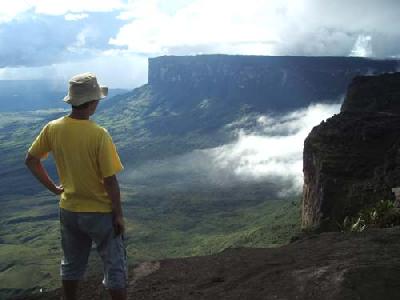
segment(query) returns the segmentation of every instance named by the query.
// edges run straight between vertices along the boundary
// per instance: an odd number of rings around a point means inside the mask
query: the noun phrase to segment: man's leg
[[[79,213],[70,212],[60,209],[60,216],[61,240],[63,254],[63,258],[61,262],[60,271],[62,282],[64,295],[66,300],[73,300],[77,299],[77,293],[79,280],[83,278],[87,265],[92,243],[92,241],[90,237],[80,230],[78,221],[79,217]]]
[[[113,231],[111,238],[108,242],[108,244],[104,250],[104,244],[97,248],[99,252],[102,257],[104,265],[104,279],[103,283],[108,289],[111,296],[112,300],[127,300],[127,271],[126,252],[122,235],[115,236]]]
[[[77,280],[62,280],[63,289],[64,297],[65,295],[65,300],[76,300],[78,299],[77,296],[78,285],[79,281]]]
[[[97,246],[97,250],[103,262],[104,272],[104,277],[103,284],[108,290],[113,300],[123,300],[127,299],[127,276],[126,253],[123,239],[121,235],[115,236],[114,229],[112,223],[112,215],[108,214],[98,215],[97,226],[93,224],[92,228],[97,230],[91,236]]]
[[[124,289],[110,289],[109,292],[111,296],[112,300],[126,300],[127,298],[127,292],[126,288]]]

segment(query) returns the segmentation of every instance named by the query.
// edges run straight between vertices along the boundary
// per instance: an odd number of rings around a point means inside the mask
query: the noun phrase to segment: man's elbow
[[[103,178],[104,185],[108,187],[112,186],[118,183],[117,179],[115,175],[114,175],[107,177]]]
[[[40,162],[40,159],[37,158],[33,156],[28,153],[26,156],[25,160],[25,164],[28,168],[29,167],[36,164]]]

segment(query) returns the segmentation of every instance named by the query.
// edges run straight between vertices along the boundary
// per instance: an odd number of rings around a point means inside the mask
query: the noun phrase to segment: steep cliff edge
[[[243,248],[227,250],[217,255],[165,260],[157,262],[145,263],[137,268],[130,270],[130,284],[128,290],[129,299],[143,300],[152,299],[168,300],[177,299],[227,299],[322,300],[349,300],[358,299],[381,300],[394,300],[400,298],[400,226],[395,228],[370,230],[362,233],[324,233],[320,235],[314,235],[279,248],[263,249],[259,248],[249,249]],[[82,285],[81,299],[105,299],[106,294],[101,285],[101,277],[91,279]],[[31,300],[38,299],[48,300],[53,299],[60,299],[60,290],[26,298]]]
[[[304,186],[302,216],[302,225],[306,228],[314,227],[323,230],[337,230],[342,223],[345,216],[352,216],[364,207],[371,205],[380,200],[395,198],[390,189],[400,185],[400,134],[400,73],[369,76],[356,77],[351,84],[341,110],[340,114],[334,116],[313,129],[305,141],[304,148]]]
[[[385,112],[393,114],[400,114],[400,73],[395,73],[391,74],[384,74],[377,76],[363,76],[355,77],[351,83],[348,89],[346,98],[341,108],[341,112]]]
[[[175,108],[184,108],[207,99],[211,101],[224,102],[224,109],[232,109],[245,104],[247,109],[258,111],[285,111],[307,106],[311,103],[335,101],[344,95],[347,86],[355,75],[378,74],[385,72],[394,72],[398,67],[398,60],[378,60],[350,57],[313,57],[291,56],[250,56],[228,55],[198,55],[196,56],[166,56],[149,59],[148,83],[160,99],[165,99]]]

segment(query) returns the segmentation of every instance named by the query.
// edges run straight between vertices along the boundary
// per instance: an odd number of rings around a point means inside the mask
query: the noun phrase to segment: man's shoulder
[[[91,127],[92,128],[91,131],[93,136],[100,140],[111,138],[111,136],[106,128],[105,128],[98,124],[94,122],[92,122]]]
[[[96,137],[108,136],[110,135],[106,128],[105,128],[101,126],[95,122],[90,120],[90,121],[83,123],[75,123],[74,121],[74,125],[79,124],[78,126],[83,126],[86,133],[88,134],[98,136]],[[50,128],[56,130],[59,128],[69,128],[71,123],[71,121],[68,117],[64,116],[50,121],[43,127],[46,128]]]
[[[109,135],[109,133],[107,129],[101,126],[96,123],[94,123],[95,129],[96,130],[101,134],[104,135]]]
[[[44,131],[51,130],[51,129],[56,127],[63,123],[63,121],[64,117],[60,117],[60,118],[49,121],[42,127],[43,132]]]
[[[65,118],[64,116],[61,117],[50,121],[44,126],[48,126],[57,125],[63,123]]]

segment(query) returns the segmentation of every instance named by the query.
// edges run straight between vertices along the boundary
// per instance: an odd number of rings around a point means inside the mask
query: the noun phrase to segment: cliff
[[[168,300],[177,299],[217,299],[310,300],[351,300],[358,299],[381,300],[394,300],[400,298],[400,227],[395,228],[370,230],[362,233],[324,233],[320,235],[313,235],[279,248],[264,249],[260,248],[248,249],[244,248],[230,249],[216,255],[176,259],[170,259],[146,263],[130,269],[130,284],[128,290],[129,299],[143,300],[152,299]],[[81,299],[106,299],[106,293],[101,285],[101,278],[91,278],[82,285]],[[40,299],[45,300],[60,299],[60,290],[24,298],[29,300]]]
[[[400,89],[399,85],[400,81],[400,73],[395,73],[393,74],[383,74],[380,76],[362,76],[354,78],[349,87],[347,93],[347,95],[341,109],[342,112],[386,112],[392,114],[400,114]]]
[[[398,66],[398,60],[374,60],[362,58],[346,57],[315,57],[243,56],[217,55],[199,55],[197,56],[166,56],[149,59],[148,83],[156,93],[164,95],[179,106],[184,106],[198,99],[210,98],[225,102],[225,105],[245,104],[257,111],[284,111],[306,106],[314,102],[321,102],[334,101],[343,96],[349,83],[354,76],[368,74],[378,74],[384,72],[394,72]]]
[[[380,200],[393,199],[392,188],[400,185],[400,171],[399,167],[400,159],[400,135],[400,73],[375,76],[364,76],[355,78],[351,83],[340,113],[315,127],[304,142],[304,184],[302,218],[303,227],[315,227],[324,230],[337,230],[346,216],[353,216],[363,208],[373,205]]]

